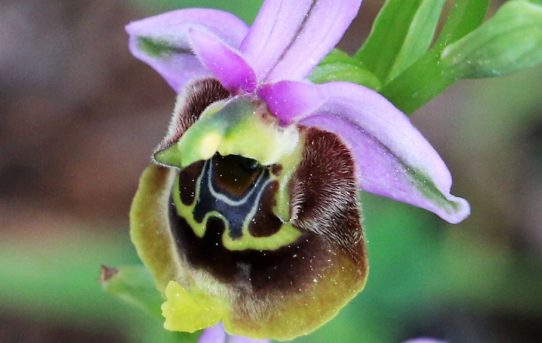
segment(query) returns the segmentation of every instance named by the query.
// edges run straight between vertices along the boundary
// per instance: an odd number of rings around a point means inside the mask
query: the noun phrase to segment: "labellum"
[[[254,337],[287,339],[311,331],[325,322],[363,288],[367,273],[367,262],[361,222],[353,158],[349,150],[335,134],[318,129],[296,125],[281,127],[277,120],[257,98],[249,95],[231,97],[216,79],[194,81],[180,97],[169,133],[154,156],[159,165],[149,167],[144,175],[132,209],[132,235],[138,249],[162,285],[168,298],[163,307],[167,329],[193,331],[224,321],[227,332]]]
[[[144,172],[131,210],[131,235],[140,257],[153,274],[166,299],[162,308],[166,329],[191,332],[221,323],[228,334],[257,338],[288,339],[309,333],[330,319],[363,288],[367,274],[367,261],[358,194],[360,189],[427,209],[454,224],[469,215],[469,205],[465,200],[450,194],[451,176],[442,159],[403,113],[376,91],[348,82],[330,82],[316,85],[306,79],[313,68],[337,43],[359,9],[361,0],[266,0],[251,28],[229,13],[207,9],[179,10],[134,22],[127,26],[132,54],[158,71],[179,95],[167,135],[154,154],[154,164]]]

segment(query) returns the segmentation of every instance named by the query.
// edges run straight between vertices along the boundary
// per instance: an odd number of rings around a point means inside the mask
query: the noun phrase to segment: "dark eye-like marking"
[[[217,155],[211,160],[205,162],[199,185],[198,199],[195,205],[194,212],[194,219],[199,223],[203,223],[204,217],[211,213],[216,211],[224,218],[228,225],[229,236],[233,239],[239,239],[243,234],[243,227],[245,222],[249,220],[251,213],[255,207],[260,206],[261,197],[263,192],[269,181],[269,171],[266,167],[247,172],[237,160],[243,157],[233,156],[228,156],[224,157]],[[223,163],[225,160],[230,162]]]
[[[211,218],[218,219],[222,221],[227,232],[224,236],[225,241],[220,244],[231,243],[230,248],[235,250],[248,248],[259,249],[275,249],[292,242],[300,235],[289,223],[284,223],[275,213],[276,199],[279,183],[276,173],[281,171],[275,166],[263,166],[254,160],[235,155],[222,156],[217,153],[212,159],[195,163],[179,172],[176,185],[172,191],[172,199],[177,215],[185,218],[199,237],[204,236]],[[285,229],[282,233],[281,228]]]

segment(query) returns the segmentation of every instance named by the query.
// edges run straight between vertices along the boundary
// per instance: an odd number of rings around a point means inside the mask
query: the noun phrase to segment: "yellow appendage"
[[[167,330],[174,331],[190,332],[191,333],[214,325],[223,319],[226,314],[225,306],[217,300],[198,290],[188,291],[175,281],[170,281],[165,290],[166,301],[162,305],[162,314],[165,318],[164,326]]]

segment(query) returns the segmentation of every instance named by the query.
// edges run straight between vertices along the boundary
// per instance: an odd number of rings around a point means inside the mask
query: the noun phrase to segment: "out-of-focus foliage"
[[[74,228],[73,232],[68,233],[50,234],[46,240],[22,239],[16,236],[1,240],[0,247],[0,300],[4,313],[12,311],[30,322],[43,321],[53,325],[71,326],[75,329],[100,330],[119,333],[122,341],[133,342],[169,342],[174,343],[195,342],[195,337],[168,332],[163,329],[161,320],[150,316],[136,307],[126,306],[102,291],[99,283],[97,269],[101,263],[122,264],[138,262],[127,235],[109,234],[96,237],[89,231]],[[118,283],[108,285],[111,292],[121,293]],[[137,284],[144,276],[134,279],[132,274],[131,284]],[[138,270],[126,270],[130,274],[138,273]],[[151,297],[160,295],[148,293]],[[23,333],[18,337],[26,337]],[[159,308],[153,311],[160,312]]]
[[[162,321],[162,317],[160,309],[163,298],[157,289],[151,274],[147,269],[142,266],[135,265],[135,266],[112,267],[102,266],[100,274],[100,281],[104,290],[108,293],[140,309],[145,311],[150,315]]]
[[[310,336],[299,338],[296,342],[350,342],[379,343],[396,342],[418,336],[429,336],[446,339],[450,342],[538,342],[542,334],[542,208],[542,99],[542,69],[537,68],[500,79],[465,82],[431,104],[432,117],[448,110],[447,119],[433,122],[422,112],[419,125],[444,155],[456,178],[457,192],[470,200],[473,210],[472,217],[459,226],[449,226],[423,211],[372,196],[362,195],[371,269],[367,288],[331,322]],[[67,230],[58,230],[58,221],[41,220],[31,228],[7,226],[6,221],[26,210],[25,205],[39,196],[30,189],[27,199],[18,193],[0,194],[0,205],[21,196],[11,212],[2,206],[0,252],[0,342],[31,342],[38,331],[45,342],[48,328],[67,327],[78,332],[104,332],[106,337],[93,342],[195,342],[197,336],[175,334],[163,330],[161,321],[102,292],[98,279],[99,265],[123,265],[139,263],[128,237],[127,216],[122,225],[113,225],[117,219],[104,218],[101,227],[94,220],[89,227],[83,217]],[[97,163],[87,155],[92,152],[70,143],[74,137],[95,149],[105,146],[116,147],[148,139],[148,154],[152,152],[152,139],[136,132],[151,136],[151,128],[163,112],[164,124],[156,130],[166,129],[168,112],[173,107],[174,95],[164,86],[163,93],[153,93],[156,75],[150,72],[135,79],[129,77],[134,68],[115,71],[115,84],[91,81],[98,74],[91,69],[82,76],[44,79],[53,86],[67,80],[74,86],[58,102],[64,106],[74,106],[73,113],[83,113],[63,136],[52,130],[62,126],[50,117],[33,132],[53,132],[52,138],[62,142],[58,155],[64,158],[72,148],[80,159],[69,160],[82,166],[59,173],[48,171],[57,182],[51,189],[77,190],[84,195],[98,185],[117,186],[122,180],[93,175],[78,179],[73,175],[82,174],[91,164],[95,173],[111,168],[121,168],[119,174],[124,176],[126,160],[117,160],[112,152],[109,163]],[[132,6],[137,2],[144,7],[132,7],[130,18],[135,19],[176,6],[214,6],[232,10],[250,22],[261,1],[226,1],[128,0]],[[482,19],[483,0],[464,0],[455,10],[445,29],[455,41],[469,33],[456,31],[470,21],[474,29]],[[44,107],[37,91],[26,84],[22,90],[0,80],[0,101],[8,94],[24,93],[33,99],[13,105],[13,109],[36,108],[23,127],[40,122],[40,117],[57,113],[51,105]],[[98,8],[76,20],[74,13],[83,2],[73,2],[66,10],[73,20],[73,30],[55,29],[75,36],[63,36],[61,47],[70,39],[86,42],[93,37],[89,32],[75,34],[78,27],[96,27],[96,22],[85,22],[86,17],[117,15]],[[382,90],[392,97],[395,88],[408,87],[414,76],[423,83],[429,63],[422,58]],[[128,104],[146,96],[145,102],[155,102],[153,108],[138,114],[132,107],[116,127],[110,117],[119,114],[106,112],[117,102]],[[23,147],[9,154],[0,154],[1,190],[19,174],[4,172],[10,158],[21,165]],[[13,121],[21,120],[20,112],[7,111],[0,118],[0,137],[10,137],[11,144],[15,145]],[[105,122],[110,135],[105,135],[98,125],[87,127],[92,106],[102,115],[99,120]],[[68,69],[77,71],[97,60],[76,54],[68,55],[81,63]],[[51,145],[44,151],[38,143],[31,150],[50,157]],[[37,204],[47,212],[50,198],[48,193]],[[381,1],[365,1],[364,11],[372,11]],[[92,200],[98,206],[108,199],[96,195]],[[126,49],[124,45],[109,58],[117,58]],[[339,70],[352,62],[338,59]],[[36,325],[41,328],[30,336],[24,334]],[[89,131],[98,139],[94,140],[78,133]],[[49,69],[59,64],[40,59]],[[137,92],[137,81],[144,85],[145,92]],[[362,72],[359,80],[375,81]],[[156,103],[155,94],[165,94],[159,99],[168,103]],[[80,96],[85,101],[76,102],[69,94]],[[132,195],[136,185],[135,178],[127,195]],[[21,145],[36,137],[27,134]],[[0,147],[2,153],[12,150],[5,144]],[[40,168],[63,160],[57,157]],[[2,321],[17,322],[16,326],[3,325]],[[40,163],[36,155],[29,164]],[[6,58],[0,54],[0,68]],[[67,113],[63,121],[71,124]],[[102,95],[93,88],[105,89]],[[93,93],[83,86],[92,85]]]

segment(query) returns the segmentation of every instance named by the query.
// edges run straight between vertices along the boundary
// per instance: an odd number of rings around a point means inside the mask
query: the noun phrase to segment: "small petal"
[[[248,338],[239,336],[228,336],[225,332],[222,324],[218,324],[205,330],[203,334],[199,337],[198,343],[270,343],[270,340],[252,339]]]
[[[450,194],[452,180],[449,172],[441,158],[415,127],[411,123],[408,118],[383,97],[370,89],[348,83],[338,82],[316,85],[298,82],[281,82],[274,85],[267,85],[260,90],[260,95],[266,102],[271,111],[284,123],[296,122],[303,125],[318,127],[338,134],[352,149],[357,165],[357,173],[360,186],[363,190],[404,202],[429,210],[451,223],[461,222],[471,211],[467,202]]]
[[[231,91],[242,90],[248,92],[252,92],[256,87],[257,83],[256,76],[250,65],[236,52],[225,43],[215,36],[206,32],[197,30],[190,30],[189,35],[192,47],[204,66],[209,69],[225,88]]]
[[[256,71],[261,81],[274,81],[284,79],[301,79],[306,76],[321,59],[336,45],[359,10],[361,0],[267,0],[263,5],[249,33],[241,45],[241,51]]]
[[[223,328],[222,324],[217,324],[217,325],[207,328],[200,337],[198,341],[198,343],[222,343],[226,341],[226,334]]]
[[[215,297],[210,296],[204,292],[194,288],[187,289],[174,281],[170,281],[166,287],[164,293],[166,300],[161,306],[162,314],[165,319],[164,328],[171,331],[194,332],[211,326],[216,324],[224,317],[227,310],[224,303]]]
[[[403,342],[404,343],[446,343],[445,341],[433,339],[434,338],[417,338],[415,339],[411,339],[407,341]]]
[[[130,23],[125,29],[130,36],[130,49],[133,55],[148,64],[161,74],[177,93],[190,80],[207,76],[210,74],[207,69],[202,66],[190,49],[187,33],[190,28],[202,29],[217,35],[225,42],[232,46],[237,47],[248,32],[248,28],[245,23],[230,13],[208,9],[184,9],[170,12]]]
[[[229,339],[228,343],[270,343],[270,340],[262,339],[253,339],[245,337],[239,336],[230,336]]]

